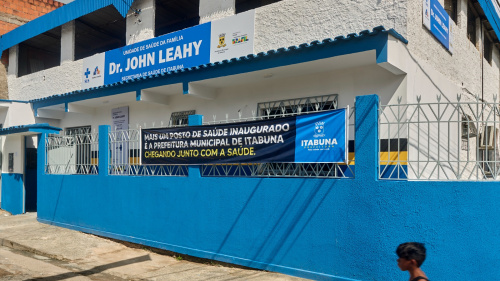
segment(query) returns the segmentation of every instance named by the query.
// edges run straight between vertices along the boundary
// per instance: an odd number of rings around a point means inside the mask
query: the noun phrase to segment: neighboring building
[[[64,5],[57,1],[50,0],[46,1],[38,0],[10,0],[0,4],[0,36],[11,31],[19,26],[56,9]],[[6,70],[8,65],[8,51],[4,51],[1,56],[0,73],[0,99],[8,99],[7,82],[7,74]]]
[[[498,95],[500,91],[499,5],[497,0],[397,0],[393,1],[311,0],[102,0],[76,0],[1,37],[0,50],[9,50],[8,88],[10,101],[0,102],[0,117],[2,141],[2,208],[17,214],[36,209],[40,221],[187,254],[316,279],[345,280],[399,280],[393,249],[401,242],[418,239],[429,244],[429,261],[426,268],[432,279],[456,279],[471,275],[486,281],[497,277],[491,269],[500,266],[495,249],[500,247],[497,182],[500,178]],[[344,122],[330,119],[331,109],[346,109],[350,114]],[[225,133],[225,123],[232,123],[238,130]],[[252,145],[239,143],[235,135],[241,134]],[[456,261],[462,263],[460,272],[450,272]],[[203,130],[213,138],[192,137]],[[255,125],[254,120],[266,120],[267,127]],[[324,114],[306,115],[317,110]]]

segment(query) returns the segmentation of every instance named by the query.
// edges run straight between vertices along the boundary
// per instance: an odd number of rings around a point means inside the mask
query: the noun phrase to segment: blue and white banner
[[[82,89],[86,89],[142,77],[183,69],[250,54],[254,52],[254,25],[255,11],[250,11],[219,20],[199,25],[106,52],[84,59],[83,64]]]
[[[331,111],[281,118],[231,124],[203,126],[194,126],[178,128],[168,128],[146,129],[141,130],[141,158],[142,164],[162,165],[171,164],[264,163],[286,162],[293,163],[345,163],[347,159],[347,123],[348,109],[341,109]]]
[[[449,52],[453,53],[452,36],[452,25],[450,17],[438,0],[423,0],[423,24],[440,42]]]

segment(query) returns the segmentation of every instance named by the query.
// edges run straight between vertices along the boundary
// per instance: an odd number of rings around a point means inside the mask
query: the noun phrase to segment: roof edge
[[[101,0],[97,1],[93,0],[75,0],[75,1],[65,5],[46,14],[28,22],[5,34],[0,37],[0,53],[16,45],[50,30],[63,25],[71,21],[105,7],[113,5],[124,18],[130,9],[134,0]]]

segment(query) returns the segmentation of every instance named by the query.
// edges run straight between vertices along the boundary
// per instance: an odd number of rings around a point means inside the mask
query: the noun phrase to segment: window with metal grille
[[[80,127],[67,128],[65,131],[66,136],[69,136],[73,137],[73,143],[76,147],[75,153],[76,169],[76,174],[86,174],[90,172],[88,168],[92,163],[91,138],[91,126],[84,126]]]
[[[338,94],[331,94],[331,95],[317,96],[282,100],[267,102],[258,103],[257,107],[257,111],[258,115],[263,117],[270,118],[275,118],[280,117],[291,116],[302,113],[307,112],[311,112],[338,109]]]
[[[172,126],[184,126],[188,125],[188,117],[189,115],[193,115],[195,114],[195,110],[190,110],[188,111],[173,112],[170,118],[170,122]]]
[[[486,31],[484,35],[483,51],[483,55],[485,60],[491,65],[492,61],[493,45],[493,43]]]

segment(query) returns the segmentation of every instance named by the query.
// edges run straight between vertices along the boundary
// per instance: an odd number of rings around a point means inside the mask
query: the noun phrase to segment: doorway
[[[25,212],[37,212],[37,150],[36,145],[37,136],[25,136],[25,171],[24,175],[25,191]]]

